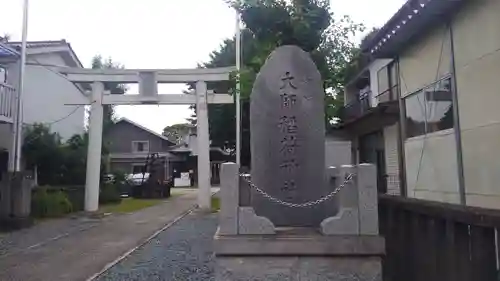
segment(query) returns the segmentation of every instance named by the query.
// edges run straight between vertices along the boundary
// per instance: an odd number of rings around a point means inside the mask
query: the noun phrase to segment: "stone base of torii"
[[[230,94],[214,94],[207,91],[207,82],[226,81],[230,79],[230,73],[236,70],[232,67],[225,68],[201,69],[107,69],[100,70],[73,68],[60,68],[59,72],[66,76],[68,80],[74,83],[92,83],[92,92],[88,103],[91,107],[89,121],[89,137],[85,191],[85,211],[92,212],[98,211],[100,176],[101,154],[103,119],[103,105],[151,105],[196,104],[197,114],[198,168],[198,204],[201,209],[209,210],[211,206],[210,174],[208,112],[207,104],[211,103],[218,104],[227,104],[235,102]],[[158,83],[196,83],[196,89],[194,94],[158,94]],[[139,95],[112,95],[105,91],[104,83],[139,83]],[[68,101],[66,105],[77,105]]]

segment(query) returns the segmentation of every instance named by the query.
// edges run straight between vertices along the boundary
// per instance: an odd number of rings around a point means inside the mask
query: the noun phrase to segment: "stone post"
[[[4,220],[10,216],[11,214],[11,194],[10,177],[13,175],[10,173],[4,173],[0,182],[0,221]]]
[[[238,228],[239,186],[238,165],[235,163],[223,163],[221,166],[220,176],[221,182],[220,197],[221,203],[219,217],[219,235],[234,235],[238,234]]]

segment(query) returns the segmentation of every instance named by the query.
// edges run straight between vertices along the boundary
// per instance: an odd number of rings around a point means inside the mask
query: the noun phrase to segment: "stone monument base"
[[[385,250],[384,238],[377,236],[343,235],[335,236],[325,236],[314,230],[308,229],[290,228],[278,229],[276,235],[220,235],[216,233],[214,240],[214,250],[216,258],[216,281],[275,280],[306,281],[382,281],[382,269],[381,260]]]

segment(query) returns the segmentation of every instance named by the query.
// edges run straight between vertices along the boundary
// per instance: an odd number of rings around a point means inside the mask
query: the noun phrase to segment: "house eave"
[[[451,16],[457,12],[467,1],[463,0],[411,0],[404,4],[398,11],[380,30],[369,43],[365,45],[364,51],[370,53],[373,58],[391,58],[397,56],[407,45],[411,43],[414,38],[424,33],[431,28],[442,22],[444,22]]]
[[[26,55],[32,55],[50,53],[59,53],[63,58],[69,67],[83,68],[83,65],[77,56],[70,44],[64,40],[57,41],[28,41],[27,44]],[[17,49],[18,53],[21,46],[21,42],[9,42],[6,44],[10,46],[14,49]]]
[[[338,124],[332,128],[330,133],[349,135],[363,135],[378,130],[396,123],[399,119],[399,105],[398,101],[390,101],[381,103],[377,106],[369,109],[361,116],[344,121]]]
[[[7,45],[2,43],[0,43],[0,60],[4,61],[9,60],[9,62],[18,60],[20,56],[19,52]]]

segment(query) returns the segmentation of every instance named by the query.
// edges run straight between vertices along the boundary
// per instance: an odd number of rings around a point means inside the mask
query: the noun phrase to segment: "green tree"
[[[170,126],[166,126],[163,130],[162,134],[168,138],[172,142],[177,144],[181,142],[183,137],[187,135],[193,127],[191,124],[187,123],[181,123],[179,124],[175,124]]]
[[[242,32],[242,66],[241,75],[242,119],[242,165],[248,165],[250,153],[249,144],[250,135],[249,124],[249,98],[256,75],[268,56],[276,47],[291,44],[296,45],[309,52],[322,76],[325,90],[325,114],[326,124],[330,125],[342,103],[341,96],[336,93],[343,93],[343,86],[351,66],[350,61],[358,52],[358,48],[351,39],[356,33],[363,30],[363,26],[354,22],[348,17],[335,17],[330,11],[329,0],[229,0],[228,3],[239,12],[246,27]],[[235,105],[209,105],[209,115],[210,135],[213,144],[234,151],[235,143]],[[235,41],[233,37],[224,41],[219,49],[212,52],[209,61],[199,67],[216,67],[233,66],[235,62]],[[236,79],[229,82],[209,84],[208,87],[218,93],[229,92],[234,93]],[[193,118],[197,117],[194,106]]]
[[[93,69],[123,69],[124,67],[123,65],[112,60],[111,58],[103,59],[101,55],[97,55],[92,58],[91,67]],[[103,127],[103,131],[105,134],[112,125],[113,125],[116,118],[114,109],[114,105],[104,105],[103,108],[104,112]],[[124,94],[127,90],[126,85],[118,83],[110,82],[104,82],[104,89],[108,91],[112,94]]]
[[[59,134],[50,131],[50,127],[44,124],[37,123],[28,126],[23,130],[24,136],[22,151],[26,164],[26,168],[32,170],[37,166],[39,185],[81,185],[85,184],[88,135],[87,133],[79,135],[77,133],[63,143]]]
[[[33,170],[35,166],[37,166],[38,174],[38,180],[41,185],[52,184],[60,181],[61,177],[61,168],[64,163],[64,156],[61,147],[62,143],[59,134],[51,132],[49,127],[43,124],[34,124],[29,126],[28,126],[23,130],[24,138],[22,150],[23,155],[27,168]]]
[[[64,164],[61,168],[61,172],[64,176],[62,179],[60,184],[67,185],[85,185],[86,169],[87,148],[88,140],[88,134],[85,134],[79,135],[75,135],[68,139],[61,148],[64,156]]]
[[[0,36],[0,43],[6,43],[10,41],[11,37],[11,35],[6,33],[5,32],[3,36]]]

